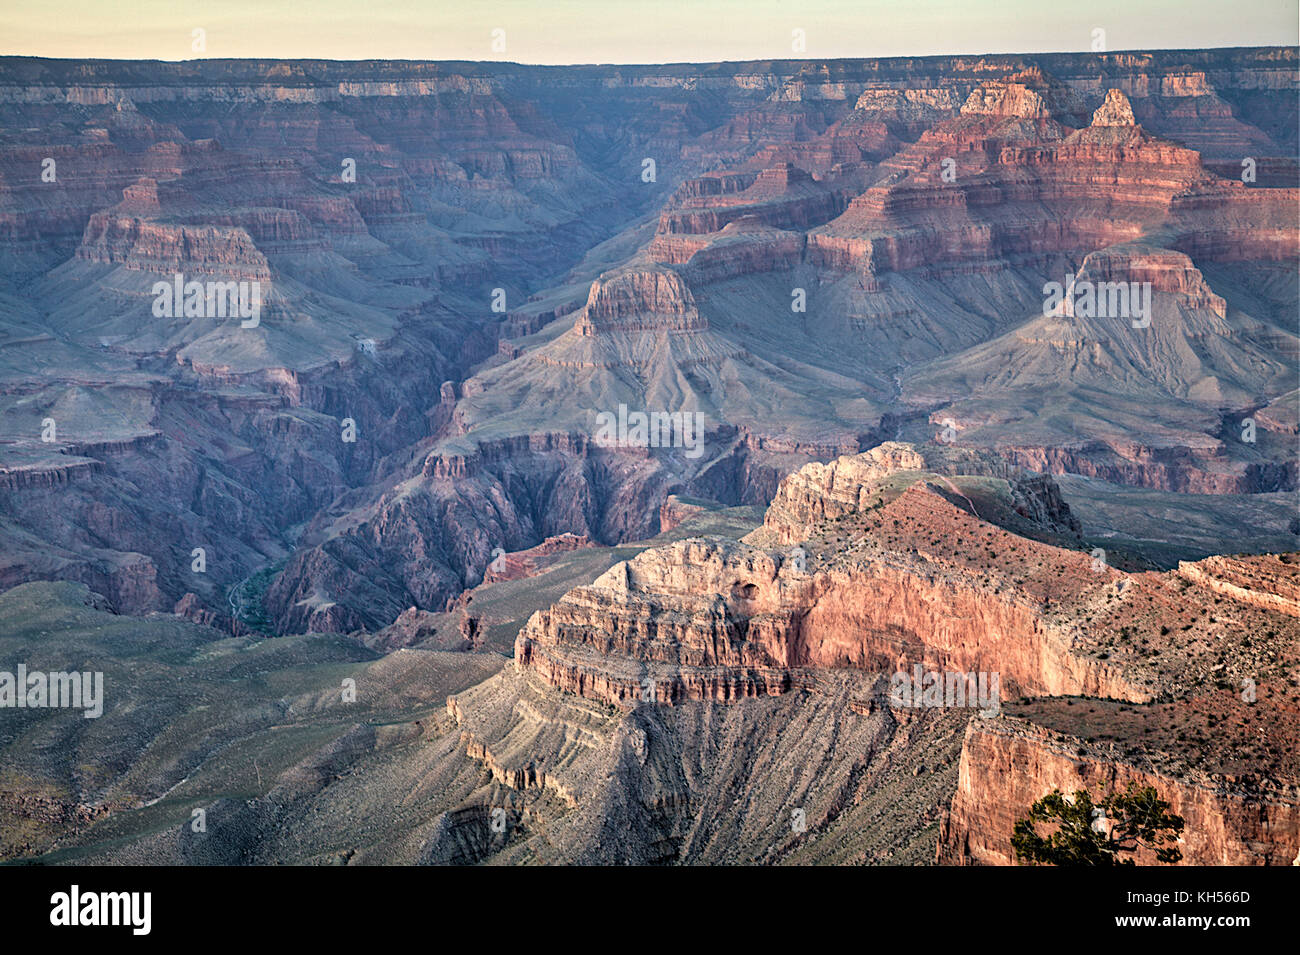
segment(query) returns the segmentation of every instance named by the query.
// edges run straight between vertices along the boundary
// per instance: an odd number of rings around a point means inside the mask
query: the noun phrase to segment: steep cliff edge
[[[1009,863],[1011,823],[1054,786],[1121,786],[1130,779],[1155,785],[1190,822],[1184,849],[1186,863],[1276,863],[1298,851],[1296,756],[1300,749],[1295,683],[1300,626],[1290,608],[1299,575],[1292,555],[1184,563],[1176,572],[1128,574],[1077,548],[1078,525],[1051,479],[1021,472],[994,454],[944,447],[888,443],[863,454],[807,466],[784,480],[762,526],[746,543],[699,538],[644,552],[532,616],[517,638],[515,670],[531,683],[625,713],[722,704],[742,706],[801,694],[829,679],[869,680],[893,672],[996,673],[1006,709],[970,720],[963,745],[955,797],[944,817],[936,859],[941,862]],[[888,704],[879,686],[857,698],[866,712]]]
[[[1285,744],[1286,764],[1256,764],[1229,770],[1203,768],[1184,746],[1182,763],[1164,766],[1159,751],[1136,753],[1128,738],[1102,744],[1025,720],[1003,717],[996,720],[973,720],[968,724],[961,754],[956,795],[941,827],[936,859],[941,864],[1014,864],[1010,838],[1015,823],[1035,800],[1056,788],[1068,794],[1087,787],[1094,793],[1124,790],[1129,783],[1154,787],[1187,824],[1179,847],[1186,865],[1300,865],[1300,781],[1297,777],[1296,734],[1290,733]],[[1234,742],[1275,742],[1279,734],[1267,724],[1276,717],[1295,725],[1294,699],[1280,711],[1261,705],[1253,718],[1260,724],[1253,731],[1233,733]],[[1223,733],[1220,725],[1202,715],[1179,724],[1212,733]],[[1141,849],[1134,860],[1139,864],[1154,864],[1153,854]]]

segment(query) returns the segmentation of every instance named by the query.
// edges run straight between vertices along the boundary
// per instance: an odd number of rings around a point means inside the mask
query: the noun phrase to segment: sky
[[[915,0],[461,0],[43,0],[0,0],[0,53],[60,57],[182,60],[206,57],[463,60],[498,60],[541,64],[698,62],[777,58],[827,58],[1282,45],[1300,43],[1300,4],[1295,0]],[[197,49],[194,30],[202,30],[203,48]]]

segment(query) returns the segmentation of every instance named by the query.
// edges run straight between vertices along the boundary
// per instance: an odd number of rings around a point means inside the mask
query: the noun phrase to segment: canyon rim
[[[1057,834],[1061,867],[1081,858],[1159,867],[1300,867],[1300,49],[1252,0],[1237,44],[1206,32],[1231,11],[1192,3],[1197,44],[1151,27],[1158,4],[1128,4],[1112,26],[1072,30],[1024,3],[1023,52],[971,52],[949,37],[908,54],[846,55],[867,23],[922,23],[905,9],[836,14],[837,4],[809,4],[807,24],[766,3],[708,58],[672,48],[573,64],[562,26],[549,33],[517,3],[486,4],[492,23],[433,6],[403,26],[445,25],[460,54],[413,59],[381,17],[330,3],[360,26],[351,40],[303,26],[310,55],[268,26],[272,56],[214,6],[209,26],[161,20],[80,53],[76,30],[14,32],[0,72],[0,863],[59,876],[66,898],[112,867],[491,865],[1029,867],[1024,831]],[[1132,797],[1170,825],[1170,851],[1122,812]],[[980,43],[994,4],[942,7]],[[635,42],[591,10],[582,42]],[[1072,828],[1071,808],[1106,807]],[[665,24],[697,16],[666,3]]]

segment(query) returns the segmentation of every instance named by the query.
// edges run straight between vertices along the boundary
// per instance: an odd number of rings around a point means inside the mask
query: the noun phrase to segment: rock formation
[[[116,634],[136,624],[221,685],[276,671],[275,694],[209,710],[215,729],[154,762],[149,745],[192,716],[176,698],[155,709],[156,671],[118,660],[122,683],[142,695],[111,717],[123,759],[87,770],[19,749],[43,768],[12,792],[15,853],[45,851],[166,793],[217,800],[238,836],[216,849],[140,833],[95,845],[96,858],[219,861],[1008,862],[1008,827],[1047,788],[1151,781],[1189,818],[1188,862],[1276,862],[1296,858],[1296,563],[1293,554],[1229,554],[1242,527],[1262,549],[1296,549],[1297,409],[1297,51],[1260,49],[548,68],[501,63],[266,61],[119,62],[0,57],[0,610],[34,644],[49,618]],[[1002,715],[891,706],[890,676],[913,667],[1001,674]],[[293,763],[248,801],[205,790],[207,761],[294,723]],[[260,317],[154,312],[154,287],[177,277],[260,283]],[[695,441],[597,440],[598,420],[625,412],[691,417]],[[295,669],[374,664],[364,719],[331,709],[338,692]],[[390,809],[352,827],[353,792]],[[308,852],[325,821],[357,836]],[[706,516],[734,536],[679,539]],[[484,827],[487,808],[505,811],[510,835]],[[229,639],[249,653],[208,655],[201,647]]]
[[[1258,864],[1290,859],[1300,848],[1294,756],[1300,749],[1300,730],[1293,717],[1296,620],[1296,555],[1234,561],[1217,557],[1164,574],[1124,574],[1089,555],[1020,536],[977,516],[1029,523],[1055,539],[1078,529],[1049,479],[1034,484],[1042,509],[1017,508],[1013,482],[976,471],[995,457],[890,443],[865,454],[807,467],[784,481],[756,539],[778,542],[783,550],[698,538],[640,554],[533,616],[516,640],[516,670],[567,694],[634,712],[647,705],[726,704],[803,692],[832,672],[995,672],[1012,713],[972,720],[966,731],[956,791],[937,849],[940,862],[1009,863],[1011,823],[1051,788],[1122,787],[1129,780],[1155,785],[1198,832],[1184,848],[1186,863]],[[1234,744],[1260,748],[1254,761],[1233,753]],[[1152,736],[1179,727],[1177,738],[1156,744]],[[1204,732],[1237,733],[1208,744]]]
[[[1254,50],[1140,55],[998,56],[575,71],[562,82],[535,68],[454,64],[94,63],[79,71],[55,60],[0,60],[0,107],[16,138],[0,150],[0,238],[7,307],[0,411],[13,438],[0,459],[0,494],[21,523],[1,578],[9,583],[62,573],[101,587],[126,611],[171,607],[186,594],[222,614],[226,591],[263,566],[284,565],[267,601],[278,630],[383,627],[411,604],[433,613],[478,579],[491,548],[526,549],[559,532],[610,542],[652,533],[669,494],[765,505],[786,473],[898,436],[919,441],[951,419],[964,443],[1035,469],[1178,491],[1249,494],[1292,489],[1298,479],[1283,417],[1297,337],[1287,323],[1295,240],[1294,133],[1273,106],[1294,93],[1294,51]],[[375,520],[427,461],[498,460],[501,447],[523,456],[489,468],[516,518]],[[585,455],[594,416],[620,407],[704,414],[708,453]],[[1153,284],[1151,329],[1041,316],[1043,282],[1065,279]],[[152,284],[175,275],[263,283],[260,325],[150,314]],[[543,521],[535,481],[500,478],[539,471],[531,447],[542,433],[566,447],[566,502]],[[1223,441],[1224,420],[1259,412],[1265,440]],[[562,107],[566,95],[585,96],[608,122],[594,129]],[[648,183],[623,164],[630,154],[657,158],[658,178]],[[212,553],[210,576],[195,578],[183,556],[205,544]],[[393,565],[431,555],[434,585]],[[57,559],[40,558],[22,535],[58,544]],[[38,441],[44,418],[59,420],[59,441]],[[54,183],[38,178],[47,156],[62,170]],[[1227,165],[1257,159],[1256,182]],[[152,476],[164,460],[174,477],[164,488]],[[383,565],[372,588],[355,569]],[[478,543],[453,542],[472,523]],[[350,419],[360,439],[337,438]]]

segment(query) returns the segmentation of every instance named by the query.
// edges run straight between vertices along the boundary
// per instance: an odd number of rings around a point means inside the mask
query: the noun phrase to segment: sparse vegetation
[[[272,622],[265,608],[264,599],[268,588],[283,566],[283,562],[268,566],[250,576],[232,589],[230,599],[233,616],[256,632],[269,636],[275,635]]]
[[[1154,787],[1139,787],[1131,781],[1124,792],[1108,794],[1095,803],[1089,789],[1077,790],[1070,798],[1056,789],[1033,804],[1025,818],[1016,821],[1011,841],[1016,857],[1031,863],[1064,866],[1134,865],[1133,855],[1141,848],[1151,850],[1160,863],[1176,863],[1183,855],[1177,846],[1184,828],[1183,817],[1168,812],[1170,804],[1160,798]],[[1055,826],[1055,830],[1043,837],[1038,831],[1038,825]]]

